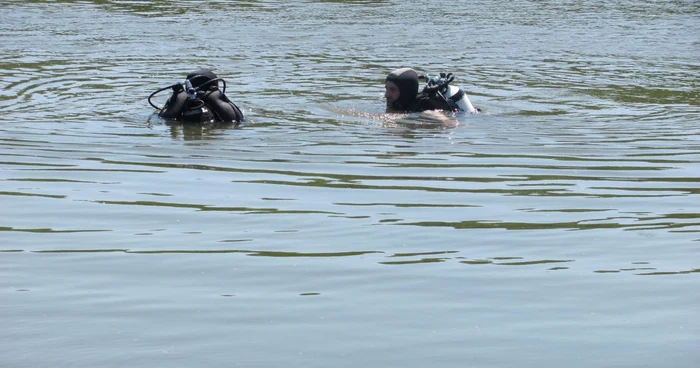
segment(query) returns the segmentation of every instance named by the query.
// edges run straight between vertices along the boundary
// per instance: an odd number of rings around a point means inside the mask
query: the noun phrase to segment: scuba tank
[[[453,105],[462,111],[472,113],[477,113],[481,111],[474,107],[470,101],[467,95],[459,87],[455,86],[448,86],[447,90],[443,95],[448,101],[449,105]]]
[[[454,75],[451,73],[440,73],[439,78],[432,78],[427,75],[420,76],[428,81],[424,89],[427,94],[434,95],[439,99],[443,101],[453,110],[455,110],[472,113],[479,113],[481,110],[473,106],[468,97],[461,88],[449,84],[454,80]]]
[[[179,118],[180,112],[182,111],[187,100],[187,95],[184,90],[181,84],[176,84],[167,88],[172,88],[173,94],[166,103],[163,109],[159,111],[159,116],[165,119],[175,119]],[[149,98],[149,104],[150,102],[150,96]]]
[[[214,73],[208,70],[198,70],[187,75],[185,82],[172,85],[158,90],[150,95],[148,99],[149,104],[159,111],[158,115],[162,118],[182,121],[188,123],[201,123],[218,122],[240,124],[244,118],[242,111],[225,95],[226,83],[222,78],[218,78]],[[161,110],[150,101],[153,96],[167,89],[172,89],[172,95]],[[218,88],[219,80],[223,83],[223,91]]]

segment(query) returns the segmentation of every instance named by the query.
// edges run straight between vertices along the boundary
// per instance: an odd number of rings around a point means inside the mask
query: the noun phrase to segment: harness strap
[[[450,101],[455,103],[462,99],[464,95],[464,93],[460,88],[457,93],[450,97],[449,98]]]

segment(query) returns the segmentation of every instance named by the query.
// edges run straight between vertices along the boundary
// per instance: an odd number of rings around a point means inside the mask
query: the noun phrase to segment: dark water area
[[[127,367],[257,366],[262,367],[507,367],[696,367],[700,365],[700,197],[700,4],[696,1],[469,2],[463,1],[281,1],[2,1],[0,9],[0,367]],[[226,80],[228,96],[245,112],[248,121],[240,128],[175,124],[159,119],[146,99],[155,90],[184,80],[189,71],[208,67]],[[483,114],[385,114],[384,76],[402,66],[431,74],[449,71]],[[161,106],[168,94],[155,98]]]

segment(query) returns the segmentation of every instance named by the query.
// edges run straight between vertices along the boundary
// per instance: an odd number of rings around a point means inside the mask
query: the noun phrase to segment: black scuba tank
[[[206,92],[206,93],[202,95],[201,99],[212,111],[220,121],[227,123],[238,123],[242,121],[244,117],[240,109],[227,98],[224,93],[217,89]]]
[[[179,119],[187,101],[187,94],[181,84],[177,84],[172,86],[173,92],[171,96],[166,103],[162,110],[158,114],[161,118],[168,119]]]

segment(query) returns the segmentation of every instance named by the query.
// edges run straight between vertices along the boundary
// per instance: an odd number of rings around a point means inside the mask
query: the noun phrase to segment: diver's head
[[[210,81],[218,78],[216,74],[210,70],[202,69],[201,70],[193,71],[187,75],[186,79],[189,80],[193,87],[197,88]],[[217,82],[213,82],[206,85],[203,89],[206,90],[210,89],[215,86],[219,87],[218,86],[218,80]]]
[[[413,69],[407,68],[401,68],[391,72],[386,78],[385,83],[385,96],[387,104],[387,109],[396,110],[407,110],[412,106],[417,95],[419,86],[418,75]]]

